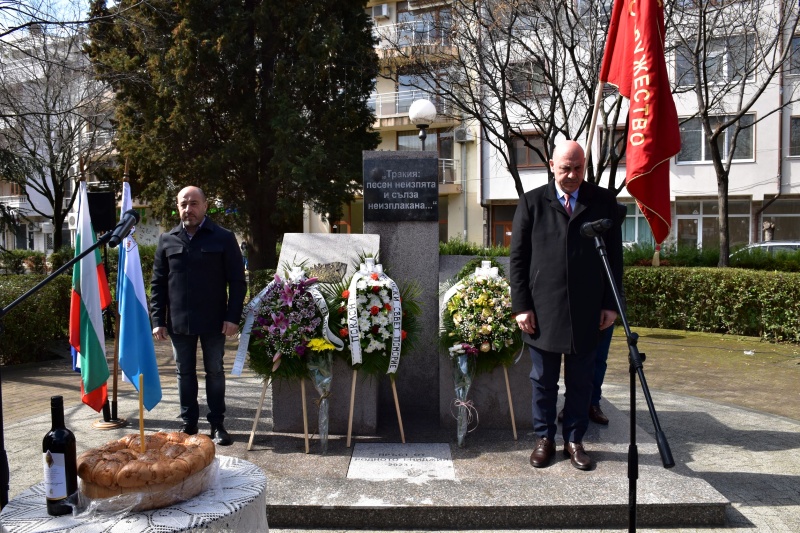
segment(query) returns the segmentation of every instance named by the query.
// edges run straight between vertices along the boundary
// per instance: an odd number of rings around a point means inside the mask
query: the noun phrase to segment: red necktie
[[[570,201],[571,196],[568,194],[564,194],[564,206],[567,213],[571,218],[571,216],[573,211],[571,206]]]

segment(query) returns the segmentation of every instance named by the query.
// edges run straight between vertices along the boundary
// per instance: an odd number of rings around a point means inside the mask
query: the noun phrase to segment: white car
[[[731,254],[731,257],[743,255],[755,250],[759,250],[772,256],[782,252],[786,252],[791,253],[800,250],[800,241],[767,241],[765,242],[753,243]]]

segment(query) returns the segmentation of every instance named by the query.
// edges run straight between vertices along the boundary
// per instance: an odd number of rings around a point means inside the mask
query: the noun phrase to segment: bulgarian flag
[[[80,368],[82,401],[99,412],[107,400],[107,381],[110,374],[105,353],[105,342],[102,318],[102,310],[111,303],[111,297],[99,250],[95,249],[93,253],[89,253],[74,265],[73,269],[69,340],[72,347],[78,354],[78,364]],[[75,256],[79,255],[96,244],[96,236],[91,223],[85,181],[81,181],[78,199],[78,225],[75,248]]]
[[[669,171],[669,159],[680,151],[680,136],[677,113],[671,92],[664,51],[664,21],[662,0],[614,1],[599,79],[601,83],[608,83],[617,87],[621,95],[629,99],[629,123],[626,154],[626,187],[647,219],[658,245],[669,236],[671,225]]]
[[[162,392],[155,353],[138,246],[133,237],[134,230],[125,238],[119,248],[119,263],[117,290],[120,319],[119,348],[119,363],[124,375],[139,392],[144,407],[149,411],[159,403],[162,397]],[[132,206],[129,182],[123,181],[121,213],[127,212]],[[139,375],[142,376],[143,390],[139,390]]]

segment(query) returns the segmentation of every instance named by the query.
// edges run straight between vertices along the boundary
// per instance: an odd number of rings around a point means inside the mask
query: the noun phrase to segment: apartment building
[[[69,246],[74,238],[76,215],[70,211],[82,165],[88,181],[98,185],[93,170],[105,163],[112,152],[111,94],[92,79],[87,60],[80,50],[86,36],[80,32],[63,31],[59,28],[47,29],[35,25],[26,30],[21,29],[4,37],[0,43],[0,142],[3,148],[31,162],[24,180],[0,179],[0,203],[16,222],[16,228],[7,227],[0,234],[0,245],[8,249],[23,249],[51,253],[57,240]]]
[[[704,37],[704,64],[709,72],[709,85],[719,90],[727,81],[731,92],[716,99],[710,123],[723,122],[755,93],[758,98],[740,122],[753,125],[738,132],[729,173],[729,233],[731,246],[771,239],[800,239],[800,103],[795,102],[800,74],[800,35],[793,34],[797,5],[782,13],[788,4],[777,0],[743,3],[741,13],[748,7],[761,18],[753,20],[754,28],[745,27],[741,19],[717,30],[721,34]],[[378,53],[383,69],[370,102],[376,113],[375,129],[381,133],[380,150],[421,150],[415,126],[408,120],[408,109],[414,100],[425,97],[436,105],[441,117],[431,126],[425,149],[439,153],[440,240],[455,237],[486,244],[508,245],[518,195],[506,161],[475,123],[460,119],[434,89],[425,92],[413,72],[405,72],[399,45],[407,44],[416,53],[426,53],[425,44],[441,57],[451,38],[443,29],[452,17],[450,1],[410,0],[399,2],[369,2],[367,8],[374,21]],[[682,150],[669,162],[673,226],[668,242],[684,246],[713,247],[719,244],[717,175],[697,112],[698,102],[693,91],[692,65],[685,50],[687,33],[677,20],[668,20],[667,65],[676,92],[674,97],[681,123]],[[751,33],[758,30],[760,47],[770,30],[757,25],[774,20],[778,15],[790,22],[780,26],[782,33],[768,38],[777,53],[789,46],[792,58],[767,81],[749,54],[755,53]],[[521,142],[515,144],[517,169],[526,191],[547,182],[546,162]],[[346,208],[344,220],[322,223],[313,215],[306,217],[306,232],[361,232],[363,208],[358,200]],[[623,231],[626,242],[652,243],[652,233],[632,198],[624,187],[617,198],[629,208]],[[598,125],[591,150],[597,155],[600,140],[607,131],[620,131],[625,122],[615,125]],[[545,142],[534,125],[520,127],[532,144]],[[724,152],[731,146],[734,129],[730,128],[717,140]],[[595,1],[593,13],[610,14],[612,1]],[[691,17],[691,9],[707,3],[678,2]],[[587,0],[574,0],[575,12],[588,8]],[[624,157],[616,179],[618,184],[624,175]],[[538,92],[528,85],[526,89],[533,99]],[[745,84],[736,84],[744,71]],[[607,174],[600,183],[608,185]],[[670,32],[670,23],[679,30]]]

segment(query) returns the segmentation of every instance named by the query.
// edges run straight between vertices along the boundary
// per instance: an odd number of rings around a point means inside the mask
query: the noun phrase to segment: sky
[[[55,21],[66,21],[85,20],[89,7],[89,0],[0,0],[0,35],[4,35],[15,28],[30,21],[35,17],[40,20]]]

